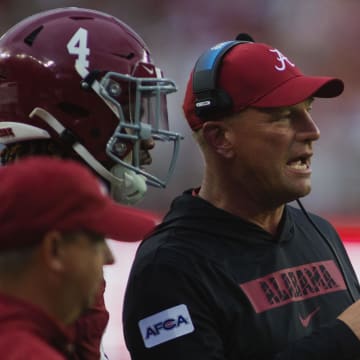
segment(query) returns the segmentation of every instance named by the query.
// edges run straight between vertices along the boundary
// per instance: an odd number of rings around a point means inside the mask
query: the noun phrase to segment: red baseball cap
[[[268,45],[261,43],[248,42],[235,45],[224,55],[217,75],[217,87],[224,90],[232,99],[233,104],[230,113],[235,113],[250,106],[262,108],[291,106],[301,102],[311,97],[329,98],[339,96],[345,88],[342,80],[331,77],[305,76],[296,65],[278,50]],[[184,113],[192,130],[199,130],[205,120],[197,116],[195,112],[195,96],[193,92],[193,72],[187,85],[183,106]]]
[[[43,156],[26,158],[5,166],[0,167],[0,250],[14,249],[34,244],[41,241],[43,235],[50,230],[69,231],[88,230],[111,239],[129,242],[141,240],[145,234],[151,231],[158,222],[154,215],[146,211],[118,204],[107,195],[105,188],[88,168],[75,161]]]

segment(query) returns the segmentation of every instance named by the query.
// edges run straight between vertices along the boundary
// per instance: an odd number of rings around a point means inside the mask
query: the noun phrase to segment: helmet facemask
[[[166,95],[177,91],[175,83],[171,80],[162,78],[160,70],[156,68],[151,64],[146,64],[147,70],[152,66],[154,73],[160,74],[160,77],[149,78],[145,77],[137,77],[114,72],[107,72],[98,82],[96,78],[97,72],[93,74],[79,64],[75,67],[82,80],[82,87],[87,90],[92,89],[105,103],[111,110],[118,120],[118,124],[107,142],[105,152],[114,163],[110,170],[106,168],[92,156],[90,152],[80,143],[74,143],[73,148],[78,155],[102,177],[110,184],[111,195],[119,202],[133,204],[141,200],[147,190],[147,185],[165,188],[174,170],[179,150],[179,143],[182,138],[180,134],[168,130]],[[160,178],[144,170],[141,163],[142,143],[149,140],[170,142],[172,146],[172,155],[164,177]],[[31,116],[37,116],[46,121],[61,137],[66,130],[53,116],[42,109],[37,108],[33,111]],[[128,95],[127,106],[122,105],[118,100],[119,96],[123,96],[122,84],[126,84],[126,91]]]
[[[106,145],[106,152],[111,159],[116,163],[132,171],[145,177],[147,184],[157,187],[165,187],[167,184],[173,172],[179,150],[179,143],[181,136],[174,132],[169,131],[167,113],[166,95],[176,91],[176,86],[173,81],[159,77],[155,78],[139,77],[121,74],[114,72],[108,72],[102,79],[100,83],[100,95],[111,108],[119,120],[119,122],[113,134]],[[162,179],[144,170],[141,162],[142,142],[150,140],[165,142],[170,142],[172,146],[172,156],[164,177]],[[127,93],[129,94],[128,106],[121,105],[117,99],[117,91],[121,92],[121,88],[120,84],[128,83]],[[130,154],[128,147],[132,148]],[[150,64],[146,64],[147,69]],[[154,68],[154,72],[159,70]]]

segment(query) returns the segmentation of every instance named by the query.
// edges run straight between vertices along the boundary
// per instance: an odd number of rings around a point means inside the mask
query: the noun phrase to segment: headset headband
[[[194,68],[192,85],[195,98],[195,112],[200,117],[206,117],[213,116],[219,113],[223,113],[230,109],[232,105],[232,98],[223,90],[217,88],[217,75],[219,67],[223,57],[230,49],[239,44],[248,43],[251,41],[240,41],[234,40],[217,44],[203,53],[197,61]]]

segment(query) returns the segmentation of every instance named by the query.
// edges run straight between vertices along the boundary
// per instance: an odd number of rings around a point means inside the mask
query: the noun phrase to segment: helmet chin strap
[[[95,159],[89,151],[79,142],[75,142],[72,146],[73,150],[95,171],[100,175],[100,177],[108,181],[110,185],[110,193],[115,201],[130,205],[135,204],[143,198],[147,190],[146,180],[144,176],[133,171],[119,164],[115,165],[109,172],[99,161]],[[29,116],[32,117],[36,116],[44,121],[61,136],[66,129],[54,116],[42,108],[35,107]]]
[[[118,202],[128,204],[134,204],[140,201],[144,196],[147,190],[147,186],[146,184],[145,177],[130,170],[119,164],[117,164],[111,169],[111,173],[115,175],[117,179],[118,178],[125,180],[120,187],[117,183],[112,185],[110,191],[112,197]]]

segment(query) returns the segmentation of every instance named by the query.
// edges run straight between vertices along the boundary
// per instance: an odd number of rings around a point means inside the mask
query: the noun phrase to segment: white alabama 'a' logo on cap
[[[279,65],[275,65],[275,69],[279,71],[284,71],[286,68],[286,63],[291,66],[294,67],[295,65],[285,56],[278,50],[276,49],[269,49],[270,52],[273,52],[277,54],[276,60],[279,61]]]

